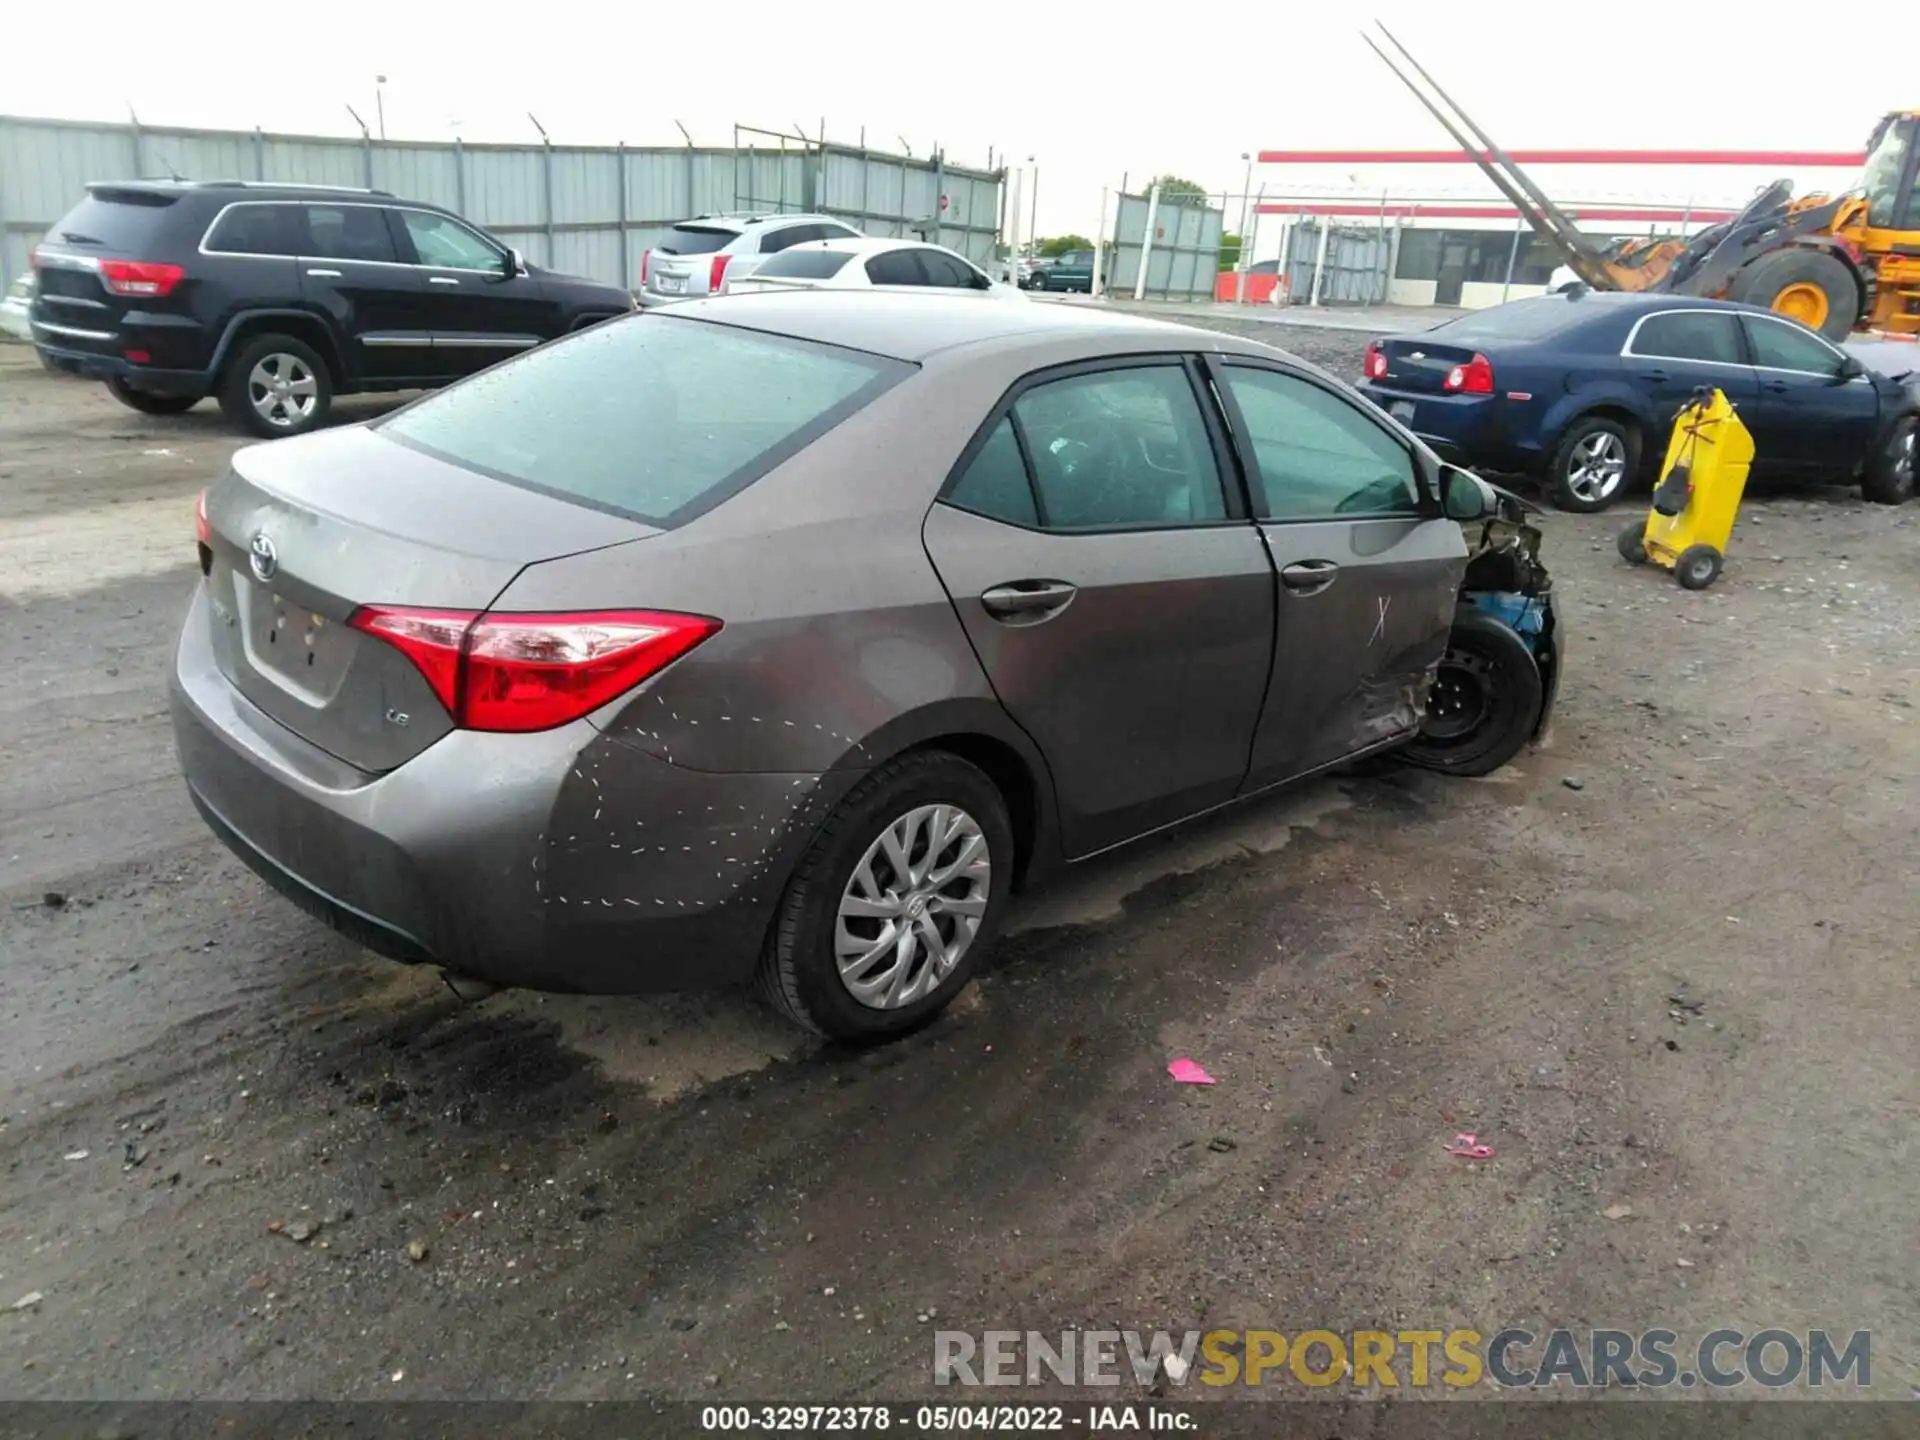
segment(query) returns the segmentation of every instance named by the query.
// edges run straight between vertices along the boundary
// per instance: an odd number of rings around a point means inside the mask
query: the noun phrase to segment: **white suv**
[[[750,215],[705,215],[674,225],[642,256],[640,306],[646,308],[721,293],[725,279],[750,273],[765,257],[804,242],[860,237],[860,232],[840,221],[818,214],[754,214]]]

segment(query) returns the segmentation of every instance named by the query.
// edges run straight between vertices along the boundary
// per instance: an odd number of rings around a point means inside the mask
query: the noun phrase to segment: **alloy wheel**
[[[311,417],[318,400],[317,380],[301,358],[290,354],[277,352],[262,357],[251,370],[248,379],[248,398],[254,409],[268,424],[278,428],[292,428]]]
[[[857,1002],[875,1009],[895,1009],[920,1000],[939,988],[969,950],[985,917],[991,892],[992,862],[983,828],[967,811],[951,804],[917,806],[885,827],[856,864],[839,902],[834,952],[841,981]]]
[[[1568,461],[1567,487],[1584,502],[1595,503],[1611,498],[1625,478],[1627,463],[1626,445],[1621,437],[1609,431],[1598,431],[1581,439],[1574,445]]]

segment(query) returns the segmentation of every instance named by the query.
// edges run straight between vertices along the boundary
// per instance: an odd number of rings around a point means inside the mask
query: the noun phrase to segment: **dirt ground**
[[[463,1007],[431,977],[372,960],[273,897],[205,832],[176,781],[162,682],[192,574],[191,498],[237,444],[212,408],[151,420],[0,347],[0,865],[0,1398],[840,1398],[926,1396],[934,1329],[1583,1326],[1872,1330],[1874,1393],[1906,1398],[1920,1379],[1914,841],[1920,508],[1878,509],[1839,489],[1756,497],[1717,587],[1696,595],[1614,556],[1619,514],[1545,521],[1567,637],[1559,717],[1547,746],[1480,783],[1403,773],[1328,781],[1105,862],[1026,901],[989,974],[930,1032],[866,1057],[816,1049],[737,996],[605,1001],[507,995]],[[1351,374],[1365,335],[1261,326],[1258,332]],[[1442,1153],[1454,1131],[1473,1130],[1498,1153],[1475,1164]],[[1187,1054],[1220,1083],[1176,1087],[1165,1066]]]

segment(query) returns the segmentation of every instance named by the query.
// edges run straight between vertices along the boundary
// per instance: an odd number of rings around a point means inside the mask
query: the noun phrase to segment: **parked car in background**
[[[531,267],[517,251],[447,210],[376,191],[218,181],[96,183],[33,251],[39,289],[31,311],[34,342],[56,366],[102,380],[125,405],[151,415],[179,414],[213,394],[233,422],[266,439],[299,434],[322,423],[335,395],[439,386],[567,332],[633,309],[631,297],[617,287]]]
[[[844,222],[820,214],[743,214],[735,215],[705,215],[671,226],[642,256],[639,306],[645,309],[721,293],[727,278],[748,276],[770,257],[791,247],[824,240],[860,238],[861,232]]]
[[[1908,389],[1791,319],[1753,306],[1675,296],[1594,292],[1583,288],[1480,310],[1422,332],[1381,339],[1368,346],[1362,392],[1456,463],[1543,477],[1554,504],[1571,511],[1598,511],[1615,503],[1662,462],[1675,416],[1700,386],[1718,387],[1734,404],[1755,442],[1754,480],[1858,481],[1869,499],[1897,504],[1914,493],[1914,402]]]
[[[0,299],[0,332],[19,340],[31,342],[32,337],[30,315],[31,305],[36,286],[33,273],[29,271],[19,276],[11,283],[5,296]]]
[[[1338,381],[1254,341],[1079,308],[984,304],[955,294],[806,291],[703,301],[613,322],[516,359],[373,423],[240,451],[198,507],[200,570],[170,681],[174,728],[188,790],[211,828],[270,884],[377,952],[489,982],[606,993],[746,982],[816,1031],[869,1040],[922,1023],[964,987],[1017,885],[1150,832],[1348,760],[1395,747],[1438,769],[1484,774],[1534,735],[1551,699],[1552,605],[1524,535],[1486,543],[1501,497],[1474,475],[1447,466]],[[1527,641],[1457,599],[1475,573],[1530,615]],[[1427,688],[1464,644],[1481,658],[1429,730]]]
[[[1041,268],[1036,271],[1031,288],[1046,291],[1092,293],[1094,253],[1091,249],[1069,251],[1042,263]]]
[[[730,294],[779,289],[857,289],[907,287],[933,288],[1003,298],[1025,299],[1017,288],[995,281],[965,257],[947,248],[918,241],[864,237],[810,242],[790,247],[768,258],[748,275],[727,277],[723,291]]]

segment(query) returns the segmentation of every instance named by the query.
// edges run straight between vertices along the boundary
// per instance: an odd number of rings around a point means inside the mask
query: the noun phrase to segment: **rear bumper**
[[[60,306],[43,299],[35,301],[29,315],[32,342],[61,368],[96,379],[122,378],[135,387],[164,393],[205,394],[212,388],[212,340],[203,324],[189,315],[131,310],[117,317],[97,316],[93,311]],[[138,361],[128,359],[129,351],[146,357]]]
[[[1451,464],[1524,474],[1538,468],[1544,456],[1539,437],[1514,434],[1507,412],[1510,403],[1503,396],[1439,394],[1400,390],[1362,379],[1357,386],[1361,394],[1388,413]]]
[[[433,963],[496,984],[568,992],[627,993],[734,985],[750,977],[786,878],[813,833],[810,821],[836,802],[858,775],[711,774],[683,769],[601,734],[585,721],[540,734],[507,736],[454,731],[394,772],[369,776],[301,740],[241,697],[214,665],[204,592],[195,592],[169,687],[177,750],[190,796],[219,838],[282,895],[375,953],[406,963]]]

